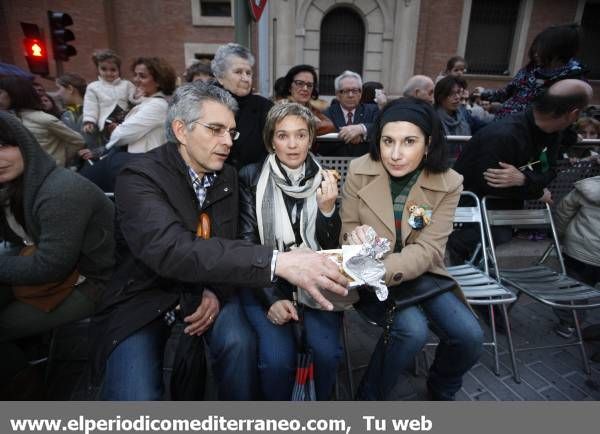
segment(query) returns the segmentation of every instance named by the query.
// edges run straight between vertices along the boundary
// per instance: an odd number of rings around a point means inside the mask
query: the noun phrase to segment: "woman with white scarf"
[[[341,223],[336,203],[338,192],[336,179],[321,168],[314,156],[309,151],[315,136],[315,120],[309,109],[296,103],[284,103],[274,106],[268,113],[263,136],[269,154],[264,162],[245,166],[240,172],[240,237],[282,251],[303,247],[318,250],[337,247]],[[295,288],[284,280],[278,280],[269,288],[242,291],[242,302],[247,316],[258,337],[259,349],[259,372],[262,391],[266,400],[289,400],[293,389],[297,349],[292,323],[302,317],[307,346],[312,349],[315,363],[315,382],[317,399],[325,400],[330,398],[342,349],[339,340],[341,313],[296,306],[292,301]]]

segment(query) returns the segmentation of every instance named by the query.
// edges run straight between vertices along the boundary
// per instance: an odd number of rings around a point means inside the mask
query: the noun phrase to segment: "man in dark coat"
[[[359,156],[368,152],[368,143],[366,142],[367,132],[378,113],[377,104],[364,104],[360,103],[362,92],[362,80],[359,74],[351,71],[345,71],[335,79],[334,84],[336,92],[336,98],[324,114],[332,120],[338,132],[340,141],[332,143],[322,143],[318,152],[324,155],[347,156]]]
[[[326,308],[332,307],[323,297],[318,288],[325,288],[346,295],[346,281],[331,261],[309,250],[280,253],[266,247],[235,239],[237,235],[238,213],[238,188],[236,170],[224,163],[238,134],[235,128],[234,112],[237,107],[231,95],[219,88],[196,82],[180,87],[175,93],[168,112],[168,143],[133,160],[117,178],[116,189],[117,220],[123,242],[117,269],[94,323],[93,332],[95,344],[94,372],[106,374],[100,397],[112,400],[153,400],[162,398],[162,360],[171,325],[178,320],[185,324],[184,335],[196,343],[202,335],[208,345],[220,399],[256,399],[257,368],[255,339],[241,309],[233,286],[264,287],[279,276],[306,289]],[[192,371],[197,364],[180,362],[186,355],[178,354],[177,366]],[[175,377],[182,383],[195,375],[177,372]],[[197,235],[199,221],[206,220],[207,215],[210,223],[201,228],[204,239]],[[193,354],[202,354],[189,345],[178,345]]]
[[[517,210],[523,206],[523,201],[537,199],[550,203],[552,199],[550,192],[546,187],[556,176],[555,168],[560,146],[564,140],[563,131],[576,121],[580,113],[590,102],[592,95],[592,88],[586,83],[579,80],[563,80],[553,85],[534,102],[532,109],[522,113],[515,114],[497,122],[491,123],[477,132],[462,152],[453,168],[464,176],[464,189],[472,192],[482,199],[486,195],[500,197],[506,199],[493,207]],[[470,255],[479,239],[478,228],[467,227],[452,234],[448,244],[453,262],[461,262]],[[496,242],[505,242],[511,239],[512,229],[508,227],[508,231],[497,231],[494,235]]]

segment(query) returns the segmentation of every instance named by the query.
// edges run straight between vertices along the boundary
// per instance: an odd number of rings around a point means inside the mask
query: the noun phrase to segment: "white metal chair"
[[[475,224],[479,225],[481,249],[483,257],[483,271],[469,262],[462,265],[448,267],[448,271],[459,284],[469,304],[488,306],[492,336],[492,341],[484,344],[493,348],[496,375],[499,375],[499,361],[497,335],[493,307],[497,305],[501,311],[505,326],[509,353],[510,355],[514,380],[518,383],[521,381],[516,360],[507,308],[509,304],[513,303],[517,298],[515,294],[501,284],[499,280],[490,277],[488,266],[487,245],[480,202],[477,196],[471,192],[465,191],[461,196],[470,198],[475,206],[458,206],[455,212],[454,223],[461,223]]]
[[[528,295],[535,300],[554,308],[572,311],[577,337],[576,341],[564,344],[515,349],[519,351],[579,346],[583,360],[585,372],[589,375],[591,372],[582,338],[580,324],[575,311],[583,309],[591,309],[600,307],[600,291],[592,287],[567,276],[555,226],[553,221],[550,207],[546,204],[543,209],[512,210],[488,210],[487,203],[495,198],[485,197],[482,202],[482,208],[484,212],[486,229],[490,243],[493,265],[496,276],[500,277],[501,281]],[[529,267],[514,269],[499,269],[498,263],[491,233],[492,226],[506,226],[550,229],[554,246],[560,266],[559,272],[541,264],[541,262]]]

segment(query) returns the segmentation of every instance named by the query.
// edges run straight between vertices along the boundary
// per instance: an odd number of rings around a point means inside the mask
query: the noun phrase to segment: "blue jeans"
[[[258,365],[261,388],[264,398],[268,400],[290,400],[295,379],[297,346],[291,321],[284,325],[275,325],[268,320],[265,308],[250,289],[241,291],[242,304],[249,322],[256,332],[258,340]],[[336,378],[337,369],[342,353],[342,349],[340,341],[341,313],[321,311],[309,308],[304,308],[304,325],[307,344],[313,351],[315,374],[315,389],[318,400],[329,400]]]
[[[101,392],[101,400],[162,400],[164,390],[163,381],[163,362],[165,346],[171,329],[160,317],[151,323],[134,333],[120,343],[113,351],[107,361],[104,383]],[[258,391],[258,382],[256,352],[256,339],[240,305],[238,297],[234,297],[223,305],[213,325],[203,336],[208,346],[211,357],[212,367],[220,398],[224,400],[254,400]]]
[[[386,344],[383,336],[379,339],[357,394],[358,400],[384,400],[388,399],[401,374],[410,370],[416,356],[428,341],[428,325],[441,340],[436,350],[435,359],[430,369],[427,384],[430,393],[435,400],[453,400],[456,393],[462,385],[462,377],[479,359],[483,346],[483,333],[473,313],[452,292],[446,292],[424,302],[395,312],[389,332],[389,338]],[[374,317],[373,313],[381,308],[373,303],[364,306],[363,312],[370,317]]]

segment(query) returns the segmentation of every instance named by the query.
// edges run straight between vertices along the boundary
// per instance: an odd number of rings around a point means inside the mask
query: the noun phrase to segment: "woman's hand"
[[[298,316],[297,311],[292,302],[288,300],[280,300],[272,304],[267,314],[268,319],[275,325],[281,325],[285,324],[291,320],[298,321]]]
[[[86,148],[78,151],[78,155],[83,159],[85,160],[89,160],[95,158],[93,151],[87,148]]]
[[[318,206],[321,212],[325,214],[330,214],[335,208],[335,203],[338,195],[337,180],[326,170],[322,170],[323,180],[320,186],[317,190],[317,200]]]
[[[85,133],[90,134],[94,133],[96,129],[96,125],[92,122],[84,122],[83,126],[82,127],[82,131]]]
[[[362,225],[356,227],[352,232],[344,234],[344,240],[349,244],[363,244],[367,241],[366,232],[372,227],[368,225]]]

